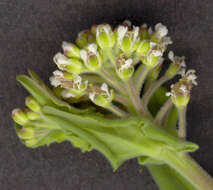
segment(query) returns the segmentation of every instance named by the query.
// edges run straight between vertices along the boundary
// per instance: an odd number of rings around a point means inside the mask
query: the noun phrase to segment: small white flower
[[[96,32],[96,36],[99,36],[102,31],[106,32],[109,36],[112,32],[111,26],[108,24],[101,24],[97,26]]]
[[[168,57],[173,63],[178,64],[182,67],[185,68],[186,66],[185,61],[185,57],[184,56],[180,57],[178,56],[174,56],[174,52],[172,51],[171,50],[168,54]]]
[[[186,79],[190,82],[192,82],[192,84],[197,85],[197,80],[196,82],[197,77],[195,73],[197,71],[190,69],[192,70],[188,70],[185,74]]]
[[[127,27],[131,27],[131,21],[127,20],[123,21],[123,24],[129,26]]]
[[[159,23],[155,25],[155,31],[157,35],[160,39],[167,35],[168,34],[168,30],[166,26],[162,25],[162,23]]]
[[[58,67],[59,69],[64,70],[64,68],[65,66],[70,64],[70,60],[65,56],[61,53],[60,52],[56,54],[53,59],[55,63]]]
[[[94,43],[93,43],[88,46],[88,50],[94,54],[97,55],[97,45]]]
[[[60,79],[54,76],[51,76],[49,79],[52,86],[57,87],[61,85],[61,83]]]
[[[133,61],[130,57],[129,59],[125,60],[125,63],[121,65],[120,70],[127,69],[131,67],[133,63]]]
[[[64,76],[63,72],[59,70],[55,70],[53,73],[54,76],[56,77],[63,78]]]

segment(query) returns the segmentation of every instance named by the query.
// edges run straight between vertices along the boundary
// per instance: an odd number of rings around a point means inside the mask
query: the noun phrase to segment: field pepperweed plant
[[[16,76],[18,81],[32,94],[26,98],[26,109],[13,109],[12,114],[17,134],[23,144],[30,148],[34,148],[56,142],[70,141],[72,145],[80,149],[84,152],[95,149],[102,153],[110,162],[114,171],[128,159],[137,158],[139,164],[147,167],[158,186],[162,190],[213,190],[213,182],[211,178],[188,154],[198,149],[198,145],[186,140],[186,110],[191,94],[192,88],[197,85],[195,71],[186,69],[184,58],[175,55],[171,50],[168,54],[168,59],[163,58],[168,45],[172,43],[171,39],[167,35],[169,30],[159,22],[153,29],[145,24],[139,27],[132,25],[130,21],[125,21],[113,29],[109,24],[92,25],[91,29],[80,32],[76,40],[76,44],[66,42],[62,43],[63,53],[57,53],[53,59],[58,68],[49,79],[53,89],[48,88],[35,73],[29,70],[30,77],[23,75]],[[180,80],[171,85],[171,89],[167,90],[163,84],[175,77]],[[162,65],[167,65],[167,70],[163,72]]]

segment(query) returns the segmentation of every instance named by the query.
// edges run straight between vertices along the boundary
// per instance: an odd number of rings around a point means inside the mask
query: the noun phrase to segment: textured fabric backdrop
[[[15,107],[22,107],[27,93],[14,79],[17,74],[26,73],[28,67],[38,73],[47,83],[49,74],[57,67],[53,64],[52,58],[56,52],[61,51],[61,40],[73,41],[80,30],[86,29],[95,23],[108,22],[112,24],[117,24],[125,19],[129,19],[136,25],[146,22],[151,25],[161,22],[168,26],[169,33],[175,44],[171,46],[178,55],[185,55],[188,67],[198,70],[199,84],[193,91],[193,96],[188,111],[188,139],[200,144],[200,150],[192,155],[212,176],[213,174],[213,102],[213,10],[213,0],[109,0],[11,0],[0,0],[0,7],[0,131],[0,190],[7,190],[110,190],[158,190],[147,170],[138,166],[136,160],[131,160],[126,163],[114,174],[109,164],[102,155],[95,151],[83,154],[68,143],[57,144],[32,150],[27,148],[20,143],[15,133],[10,115],[11,110]]]

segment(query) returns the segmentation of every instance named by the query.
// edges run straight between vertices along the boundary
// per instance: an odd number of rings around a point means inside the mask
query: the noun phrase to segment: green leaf
[[[106,156],[115,170],[125,161],[129,159],[137,157],[144,154],[150,156],[159,155],[162,146],[165,146],[165,144],[158,141],[154,141],[147,138],[143,135],[139,126],[142,121],[137,118],[133,119],[132,117],[129,121],[126,119],[114,120],[110,120],[105,123],[106,119],[101,119],[101,117],[94,116],[81,116],[72,114],[50,107],[46,106],[43,110],[47,119],[61,126],[65,131],[69,131],[83,139],[86,139],[89,144],[94,148]]]

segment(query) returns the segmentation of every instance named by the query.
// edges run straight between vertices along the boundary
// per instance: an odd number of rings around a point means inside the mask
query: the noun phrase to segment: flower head
[[[114,46],[115,42],[115,36],[110,25],[108,24],[100,24],[102,25],[98,25],[96,29],[96,39],[99,46],[103,49],[108,48],[112,48]]]
[[[69,72],[78,74],[82,72],[84,69],[84,67],[81,61],[77,59],[73,58],[70,58],[70,59],[66,57],[66,56],[61,53],[57,53],[54,57],[53,59],[56,64],[60,70],[65,71],[69,71]]]
[[[183,75],[181,74],[185,73],[186,64],[185,63],[185,58],[184,56],[180,57],[178,56],[174,56],[174,52],[172,51],[171,50],[168,54],[168,57],[171,61],[171,63],[166,73],[170,78],[171,78],[177,74]]]
[[[62,95],[64,98],[73,97],[79,97],[85,94],[86,88],[87,90],[88,81],[82,81],[82,79],[79,75],[75,74],[68,73],[57,70],[53,72],[53,76],[51,78],[50,76],[50,81],[53,86],[56,87],[61,86],[59,87],[63,88]]]
[[[129,54],[135,51],[137,48],[140,42],[139,32],[140,28],[138,27],[133,26],[132,30],[131,28],[130,30],[128,26],[120,25],[117,29],[117,39],[118,45],[123,52],[127,54]]]
[[[87,49],[89,50],[84,50],[83,48],[80,52],[81,59],[82,59],[86,67],[91,71],[96,71],[100,69],[102,65],[102,59],[97,49],[97,45],[93,43],[89,45]]]
[[[112,102],[114,96],[113,89],[109,90],[108,85],[105,83],[104,83],[100,86],[91,86],[90,90],[89,95],[90,100],[97,105],[103,107],[108,107],[111,102]]]
[[[128,59],[123,56],[120,56],[116,61],[116,71],[118,75],[121,79],[125,81],[129,79],[133,75],[134,71],[133,60],[130,58],[128,58]]]
[[[185,73],[185,74],[178,82],[173,85],[171,85],[171,92],[167,92],[166,95],[171,97],[172,102],[179,108],[184,108],[188,103],[190,98],[191,90],[193,86],[193,85],[197,85],[196,78],[197,80],[197,77],[194,70],[190,70]]]

